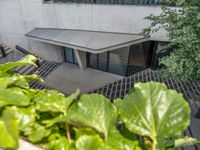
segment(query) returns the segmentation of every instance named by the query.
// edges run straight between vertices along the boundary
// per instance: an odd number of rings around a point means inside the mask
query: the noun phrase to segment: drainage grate
[[[14,51],[9,52],[6,57],[1,58],[0,60],[0,64],[6,63],[9,62],[14,62],[19,60],[23,58],[24,56],[25,58],[25,54],[22,53],[18,51],[12,50]]]

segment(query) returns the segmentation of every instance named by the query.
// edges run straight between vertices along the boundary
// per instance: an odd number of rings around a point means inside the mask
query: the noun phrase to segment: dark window
[[[77,64],[78,64],[76,57],[74,53],[74,50],[70,48],[64,47],[64,57],[65,61],[70,63]]]
[[[108,71],[108,53],[106,52],[99,54],[98,55],[99,59],[98,57],[99,65],[99,69],[103,71]]]
[[[54,2],[54,0],[43,0],[43,3],[50,3]]]
[[[145,42],[137,44],[131,46],[129,52],[129,58],[127,74],[128,76],[135,73],[145,69],[145,68],[149,68],[151,65],[152,56],[153,52],[153,48],[154,42]]]
[[[54,0],[54,2],[58,2],[71,3],[84,3],[99,4],[120,4],[124,5],[122,4],[129,5],[163,5],[176,6],[175,3],[165,3],[160,1],[162,0]]]
[[[97,58],[97,54],[88,53],[87,56],[88,62],[87,60],[88,64],[88,67],[95,68],[93,69],[98,69],[98,64],[97,66],[98,63]]]
[[[104,53],[98,54],[87,53],[87,63],[88,67],[108,72],[116,74],[123,76],[128,76],[145,69],[151,67],[153,51],[154,49],[155,42],[145,42],[137,44],[136,44],[129,47],[124,47]]]
[[[120,75],[125,76],[126,76],[127,69],[128,59],[129,51],[129,47],[123,47],[125,48],[121,48],[116,50],[110,51],[109,60],[109,72]]]

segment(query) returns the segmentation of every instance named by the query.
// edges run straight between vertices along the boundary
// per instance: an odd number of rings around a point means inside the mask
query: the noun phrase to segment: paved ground
[[[105,85],[119,80],[123,78],[124,77],[116,75],[109,73],[100,71],[88,68],[84,69],[86,70],[81,70],[77,65],[66,63],[62,63],[58,68],[53,71],[45,78],[46,84],[50,87],[54,89],[56,89],[66,94],[68,94],[72,93],[78,88],[80,89],[81,93],[88,92],[92,90]]]

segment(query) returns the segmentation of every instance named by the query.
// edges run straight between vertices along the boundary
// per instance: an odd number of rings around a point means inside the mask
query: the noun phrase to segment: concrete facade
[[[144,17],[153,14],[158,14],[161,12],[160,7],[146,6],[113,5],[80,4],[60,4],[56,3],[50,4],[43,4],[41,0],[0,0],[0,40],[8,46],[13,47],[17,44],[23,45],[47,60],[61,61],[62,59],[59,55],[59,49],[61,48],[51,45],[46,45],[45,43],[41,43],[36,47],[33,41],[27,39],[24,34],[30,31],[36,27],[52,28],[75,29],[88,30],[113,32],[132,33],[139,34],[145,27],[149,26],[149,21],[145,20]],[[152,35],[152,39],[157,40],[166,40],[166,32],[160,32]],[[47,52],[44,55],[43,49]],[[56,51],[52,51],[52,49],[56,49]]]

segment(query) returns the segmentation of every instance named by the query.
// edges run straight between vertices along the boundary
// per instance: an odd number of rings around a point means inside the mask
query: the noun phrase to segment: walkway
[[[83,70],[80,69],[77,65],[66,63],[62,63],[58,68],[54,70],[45,78],[46,84],[50,87],[54,89],[56,89],[66,94],[70,94],[74,92],[75,90],[79,88],[81,92],[81,93],[85,93],[97,88],[105,85],[119,80],[123,78],[122,76],[117,75],[93,69],[87,68]]]

